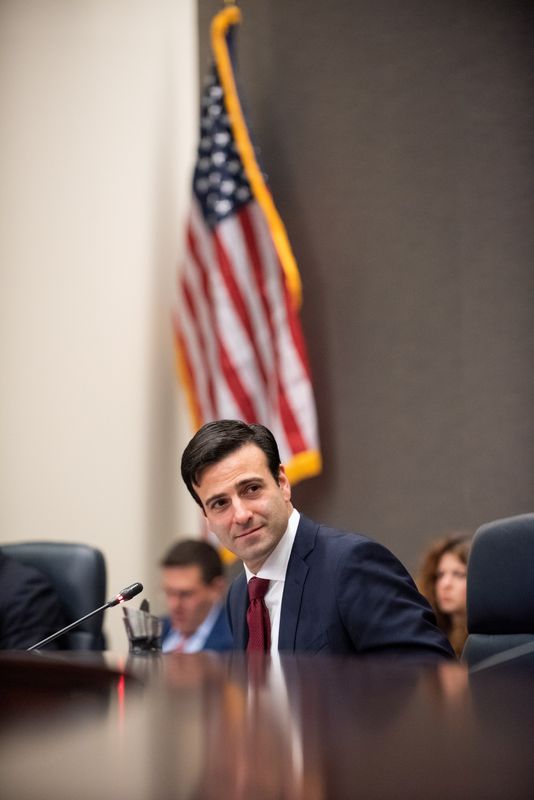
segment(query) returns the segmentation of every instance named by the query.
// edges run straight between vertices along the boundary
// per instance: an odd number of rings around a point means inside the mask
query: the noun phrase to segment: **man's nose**
[[[242,525],[247,523],[252,517],[252,513],[242,501],[239,497],[234,500],[233,505],[234,515],[234,519],[236,523]]]
[[[180,607],[182,603],[181,600],[180,596],[176,595],[175,595],[170,598],[169,599],[169,606],[170,610],[175,611],[177,611]]]

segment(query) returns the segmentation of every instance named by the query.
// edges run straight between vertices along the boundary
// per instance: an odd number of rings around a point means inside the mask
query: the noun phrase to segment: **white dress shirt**
[[[265,603],[269,613],[271,628],[271,654],[278,652],[278,646],[282,600],[287,568],[300,518],[299,512],[294,508],[288,520],[287,529],[274,550],[268,557],[256,575],[244,565],[247,581],[254,577],[270,580],[270,585],[265,597]]]

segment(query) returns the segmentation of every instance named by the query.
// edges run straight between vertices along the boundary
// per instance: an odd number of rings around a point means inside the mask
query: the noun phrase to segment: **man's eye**
[[[251,494],[253,494],[259,491],[261,487],[257,484],[252,484],[246,487],[246,493]]]
[[[212,511],[219,511],[227,506],[227,501],[223,499],[220,499],[213,502],[210,507]]]

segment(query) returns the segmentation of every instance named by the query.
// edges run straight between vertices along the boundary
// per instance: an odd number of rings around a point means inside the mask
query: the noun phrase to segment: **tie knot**
[[[255,577],[252,577],[248,583],[248,592],[250,601],[257,599],[262,600],[267,592],[269,587],[270,582],[269,580]]]

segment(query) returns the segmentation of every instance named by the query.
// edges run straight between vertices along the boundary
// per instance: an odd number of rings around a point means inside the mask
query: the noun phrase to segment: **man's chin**
[[[242,549],[238,556],[251,572],[257,573],[269,555],[271,551],[263,547],[251,547],[247,548],[242,548]]]

